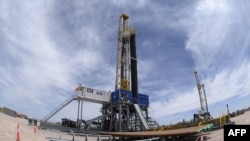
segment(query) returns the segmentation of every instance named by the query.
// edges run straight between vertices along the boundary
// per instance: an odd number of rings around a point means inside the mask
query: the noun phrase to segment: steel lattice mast
[[[204,84],[200,82],[200,77],[199,79],[198,72],[196,71],[194,71],[194,73],[196,81],[198,91],[200,100],[200,104],[201,108],[200,115],[205,119],[203,120],[211,119],[212,119],[212,118],[208,110],[208,107],[206,95]]]
[[[131,91],[131,42],[130,40],[132,35],[135,35],[135,29],[129,26],[128,22],[129,16],[128,16],[125,14],[121,14],[119,21],[118,41],[117,60],[116,79],[115,88],[116,90],[120,89],[127,90]]]
[[[202,90],[202,85],[199,78],[198,73],[197,71],[194,71],[194,73],[196,80],[197,87],[200,100],[201,112],[201,113],[205,113],[206,112],[205,107],[205,98],[204,94]]]

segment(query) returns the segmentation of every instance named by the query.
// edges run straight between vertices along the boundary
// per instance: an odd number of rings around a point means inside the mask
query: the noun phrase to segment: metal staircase
[[[138,104],[134,104],[134,105],[136,112],[138,115],[141,121],[143,126],[145,129],[149,129],[149,127],[148,123],[143,114],[141,109]]]
[[[73,101],[77,96],[77,94],[75,95],[73,95],[70,97],[55,109],[42,119],[42,121],[46,122],[53,116],[63,108]]]

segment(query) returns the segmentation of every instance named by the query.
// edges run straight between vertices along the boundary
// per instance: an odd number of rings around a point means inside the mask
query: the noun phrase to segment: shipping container
[[[4,113],[7,115],[14,117],[18,116],[17,115],[16,111],[13,110],[6,107],[4,107],[3,112]]]

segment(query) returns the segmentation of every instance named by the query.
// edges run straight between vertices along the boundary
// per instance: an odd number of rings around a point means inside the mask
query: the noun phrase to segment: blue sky
[[[153,1],[147,0],[107,0],[99,1],[95,0],[89,1],[76,0],[72,1],[62,0],[40,0],[36,1],[28,0],[1,0],[0,6],[0,107],[5,106],[32,117],[42,118],[59,105],[74,93],[74,88],[80,83],[85,86],[106,91],[113,91],[115,84],[116,54],[117,48],[118,23],[120,14],[125,13],[130,17],[129,24],[137,30],[136,39],[138,63],[138,70],[139,92],[149,95],[150,102],[149,115],[161,124],[174,123],[183,119],[189,120],[200,109],[198,92],[193,71],[197,70],[206,89],[209,112],[214,118],[226,112],[226,104],[229,104],[229,110],[232,111],[250,106],[250,26],[250,20],[248,16],[250,12],[250,1],[244,0],[240,1],[216,0],[182,0],[178,1],[166,0]],[[50,120],[57,121],[64,117],[76,120],[77,102],[72,102]],[[100,115],[101,105],[88,102],[84,102],[83,119],[90,119]]]

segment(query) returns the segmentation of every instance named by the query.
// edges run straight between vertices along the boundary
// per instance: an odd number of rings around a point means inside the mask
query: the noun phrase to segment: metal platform
[[[69,97],[69,98],[56,108],[43,118],[42,121],[46,122],[53,116],[70,103],[74,100],[82,101],[86,101],[90,102],[97,103],[101,104],[110,103],[111,93],[112,92],[101,91],[103,90],[98,90],[86,87],[84,87],[80,85],[77,90],[75,94]]]

